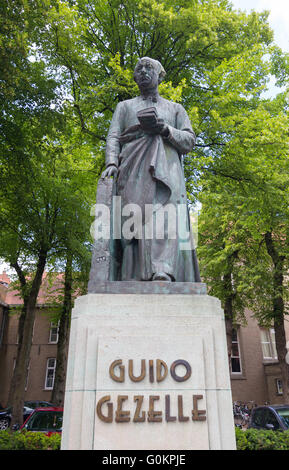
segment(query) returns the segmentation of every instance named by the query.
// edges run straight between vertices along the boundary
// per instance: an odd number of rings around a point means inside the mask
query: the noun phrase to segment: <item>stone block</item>
[[[77,298],[73,311],[69,352],[62,439],[62,449],[137,450],[141,449],[158,450],[209,450],[235,449],[235,436],[224,319],[219,300],[204,294],[123,294],[97,293]]]

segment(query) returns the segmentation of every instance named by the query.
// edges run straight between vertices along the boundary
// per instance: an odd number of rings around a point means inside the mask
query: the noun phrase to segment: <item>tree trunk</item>
[[[58,341],[57,354],[55,375],[54,386],[51,399],[52,403],[58,406],[63,406],[64,404],[67,359],[67,350],[69,338],[69,332],[72,303],[72,254],[68,252],[66,264],[64,286],[64,299],[60,318],[59,327]]]
[[[8,402],[9,406],[12,406],[13,412],[12,411],[11,427],[15,424],[21,425],[23,422],[23,407],[25,391],[31,348],[35,315],[35,310],[37,299],[42,282],[42,278],[45,267],[47,254],[42,252],[39,256],[36,272],[29,291],[25,294],[23,306],[20,317],[18,331],[18,345],[16,361],[10,388]]]
[[[224,303],[224,311],[226,331],[227,345],[229,365],[231,370],[232,341],[233,321],[234,316],[233,303],[236,294],[233,287],[232,276],[233,266],[234,260],[236,260],[238,256],[238,251],[234,251],[228,258],[227,267],[226,271],[223,277],[224,292],[226,292]]]
[[[276,347],[278,359],[281,371],[282,384],[283,390],[283,397],[284,403],[289,403],[289,366],[286,362],[285,358],[287,353],[286,344],[286,337],[284,325],[284,309],[283,286],[284,277],[283,273],[285,257],[283,255],[279,255],[275,248],[271,232],[267,232],[265,235],[265,240],[268,254],[269,254],[273,262],[274,269],[273,274],[273,297],[272,301],[273,305],[273,320],[275,333]]]

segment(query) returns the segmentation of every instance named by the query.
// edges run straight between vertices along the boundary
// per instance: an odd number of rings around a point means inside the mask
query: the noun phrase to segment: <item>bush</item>
[[[261,430],[253,429],[243,430],[239,428],[236,428],[236,434],[237,450],[289,450],[289,431],[279,431]]]
[[[61,442],[61,434],[53,434],[48,437],[44,433],[38,432],[30,432],[26,431],[20,432],[12,432],[8,430],[6,431],[0,431],[0,450],[59,450]]]
[[[60,450],[61,440],[61,434],[53,434],[48,437],[44,433],[23,431],[24,432],[13,432],[9,431],[0,431],[0,450]],[[236,436],[237,450],[289,450],[289,431],[282,432],[251,429],[245,430],[236,427]]]

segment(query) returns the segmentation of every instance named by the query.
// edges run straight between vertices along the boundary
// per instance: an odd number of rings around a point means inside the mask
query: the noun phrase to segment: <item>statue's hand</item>
[[[111,165],[109,165],[103,172],[101,176],[102,179],[113,176],[113,177],[117,175],[117,171],[118,171],[117,167],[113,164]]]
[[[168,133],[168,128],[163,119],[160,119],[158,118],[156,123],[155,124],[151,124],[147,126],[141,126],[146,133],[152,134],[157,135],[155,134],[167,135]]]

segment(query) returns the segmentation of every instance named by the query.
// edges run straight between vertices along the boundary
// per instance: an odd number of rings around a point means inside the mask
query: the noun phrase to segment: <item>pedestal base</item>
[[[235,449],[235,437],[224,319],[218,299],[202,294],[189,295],[183,294],[103,294],[87,294],[77,299],[72,316],[62,438],[62,449],[68,450],[87,449],[116,450],[168,450]]]

